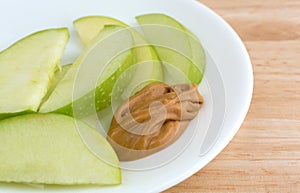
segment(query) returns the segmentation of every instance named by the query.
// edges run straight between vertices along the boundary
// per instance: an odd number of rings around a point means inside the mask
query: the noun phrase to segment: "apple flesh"
[[[0,53],[0,118],[11,116],[16,114],[20,114],[28,112],[33,112],[37,111],[51,84],[54,78],[55,73],[60,67],[60,61],[69,38],[69,33],[67,28],[60,28],[58,29],[50,29],[34,33],[18,41],[8,48]]]
[[[95,38],[104,27],[106,25],[117,25],[125,27],[127,27],[128,26],[124,23],[120,21],[113,18],[108,17],[104,16],[88,16],[77,19],[73,23],[73,24],[80,39],[83,45],[86,46]]]
[[[206,62],[205,55],[204,51],[200,42],[195,35],[180,23],[173,18],[163,14],[146,14],[135,17],[140,25],[143,32],[147,41],[154,46],[157,53],[164,65],[164,72],[169,72],[167,77],[175,74],[177,75],[179,73],[173,73],[177,71],[181,71],[188,81],[198,85],[201,81],[205,70]]]
[[[53,91],[56,87],[57,85],[63,78],[72,65],[73,64],[66,64],[68,65],[63,65],[60,70],[56,72],[53,80],[50,86],[46,95],[43,99],[43,102],[42,103],[47,100]]]
[[[0,124],[0,182],[6,182],[52,184],[68,185],[75,184],[85,184],[112,185],[121,183],[121,172],[118,159],[114,151],[108,142],[95,129],[90,127],[84,123],[67,116],[58,114],[29,114],[2,120]]]

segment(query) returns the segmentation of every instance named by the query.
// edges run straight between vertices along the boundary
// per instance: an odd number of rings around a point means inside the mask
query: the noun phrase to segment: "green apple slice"
[[[71,66],[71,64],[67,64],[69,65],[63,65],[60,70],[59,70],[56,72],[52,82],[51,82],[50,86],[46,95],[43,99],[43,101],[46,101],[59,82],[64,76]],[[14,113],[10,113],[0,114],[0,120],[10,117],[18,116],[21,115],[25,114],[32,113],[32,111],[24,111],[22,112]]]
[[[87,46],[98,34],[104,27],[106,25],[117,25],[125,27],[127,27],[127,25],[120,21],[113,18],[108,17],[104,16],[87,16],[78,19],[73,22],[75,28],[80,38],[80,39],[84,46]]]
[[[67,116],[58,114],[29,114],[2,120],[0,124],[0,182],[6,182],[52,184],[68,185],[75,184],[89,184],[106,185],[121,184],[121,172],[118,159],[114,151],[108,142],[95,129],[90,127],[84,123]],[[92,148],[88,147],[92,144]]]
[[[44,113],[51,112],[55,112],[72,115],[76,114],[76,117],[83,117],[107,107],[110,103],[110,96],[114,83],[120,76],[124,70],[125,70],[133,64],[133,57],[132,50],[133,42],[130,31],[120,26],[105,26],[103,30],[93,40],[84,50],[77,60],[73,64],[63,78],[59,82],[49,97],[41,106],[39,112]],[[131,77],[123,77],[125,83]]]
[[[205,54],[200,42],[195,35],[186,28],[176,20],[166,15],[162,14],[147,14],[138,16],[136,18],[142,29],[147,41],[151,44],[155,45],[155,49],[158,54],[159,58],[165,63],[164,68],[165,71],[172,70],[169,66],[172,66],[181,71],[182,71],[189,81],[198,85],[201,81],[205,70],[206,63]],[[169,75],[173,75],[170,72]]]
[[[137,65],[133,68],[136,70],[131,69],[130,71],[132,78],[129,84],[125,90],[125,95],[128,95],[129,92],[133,94],[148,84],[155,81],[163,81],[163,74],[161,65],[153,47],[148,44],[135,29],[120,21],[116,19],[110,17],[102,16],[85,16],[87,17],[80,18],[74,21],[74,26],[83,44],[86,45],[103,29],[105,25],[119,25],[127,28],[131,31],[134,41],[135,47],[133,50],[136,60]],[[128,70],[127,74],[130,72]]]
[[[71,66],[71,64],[67,64],[69,65],[63,65],[60,70],[59,70],[56,72],[46,95],[43,99],[43,101],[46,101],[55,88],[59,82],[64,76]],[[6,118],[10,117],[17,116],[25,114],[32,113],[32,111],[24,111],[22,112],[14,113],[10,113],[0,114],[0,120]]]
[[[0,117],[8,116],[11,114],[18,114],[29,111],[37,111],[38,108],[42,100],[46,94],[53,80],[55,72],[60,68],[60,61],[69,38],[68,28],[60,28],[58,29],[50,29],[34,33],[20,40],[5,50],[0,53]]]

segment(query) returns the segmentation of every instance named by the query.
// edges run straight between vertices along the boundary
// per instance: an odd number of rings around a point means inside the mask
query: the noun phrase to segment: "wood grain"
[[[239,33],[249,52],[253,66],[255,80],[253,98],[249,112],[244,123],[232,141],[221,154],[204,168],[185,181],[164,192],[167,193],[189,193],[214,192],[300,192],[300,0],[254,0],[250,1],[242,0],[199,0],[218,13]]]

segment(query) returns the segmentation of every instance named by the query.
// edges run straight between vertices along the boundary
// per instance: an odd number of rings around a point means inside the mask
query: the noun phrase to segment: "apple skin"
[[[67,115],[74,116],[77,118],[82,118],[95,113],[105,108],[111,104],[111,101],[110,101],[112,90],[117,79],[116,77],[120,77],[122,73],[123,69],[127,69],[128,68],[132,65],[133,61],[133,55],[132,51],[128,51],[130,52],[124,61],[123,60],[122,67],[114,73],[103,82],[95,88],[95,90],[89,92],[80,98],[76,100],[75,100],[70,104],[58,109],[53,112],[58,113],[65,114]],[[123,83],[127,84],[130,79],[130,77],[127,78],[129,79],[123,79]],[[91,106],[91,102],[95,102],[95,106]],[[94,101],[89,99],[94,98]]]

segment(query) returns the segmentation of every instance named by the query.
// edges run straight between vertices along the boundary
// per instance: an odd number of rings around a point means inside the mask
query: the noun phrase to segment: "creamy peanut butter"
[[[147,86],[130,98],[118,108],[114,115],[108,134],[108,140],[112,145],[121,161],[126,161],[135,160],[155,153],[165,148],[178,139],[188,126],[190,121],[196,117],[203,103],[203,98],[199,93],[195,84],[185,84],[172,86],[162,83],[154,83]]]

